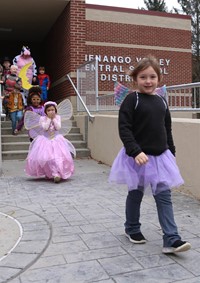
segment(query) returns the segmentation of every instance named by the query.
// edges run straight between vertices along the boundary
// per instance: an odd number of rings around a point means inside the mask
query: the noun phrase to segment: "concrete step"
[[[26,142],[10,142],[2,143],[2,151],[13,151],[13,149],[18,150],[28,150],[30,145],[30,142],[28,141],[24,141]],[[84,141],[78,140],[74,141],[76,140],[72,141],[71,141],[75,148],[78,149],[82,148],[86,148],[86,142]]]
[[[12,134],[12,129],[9,127],[5,127],[1,129],[2,135],[7,135]],[[70,131],[70,133],[80,133],[80,129],[77,127],[72,127]],[[27,131],[23,131],[24,133]]]
[[[2,143],[13,142],[25,142],[29,141],[29,138],[27,134],[19,134],[15,136],[11,134],[7,134],[9,135],[2,135]],[[70,133],[65,136],[68,140],[72,141],[79,140],[83,140],[83,135],[79,133]]]
[[[24,128],[17,136],[12,135],[11,125],[11,121],[2,121],[2,130],[1,128],[2,136],[2,159],[5,160],[24,160],[27,156],[30,143],[28,133]],[[89,158],[90,156],[90,152],[88,148],[87,147],[87,143],[83,140],[83,136],[80,132],[80,130],[76,125],[76,121],[72,121],[73,126],[70,132],[70,133],[65,136],[69,141],[71,141],[75,148],[77,153],[77,157],[75,158]]]
[[[2,121],[1,124],[2,129],[5,128],[10,128],[11,130],[11,121],[9,120],[5,120],[7,121]],[[72,120],[72,127],[76,127],[77,125],[76,121],[74,120]]]
[[[2,151],[2,159],[5,160],[25,160],[28,154],[28,150],[14,150],[12,151]],[[76,149],[76,158],[88,158],[90,157],[90,153],[89,149],[85,148],[80,148]]]

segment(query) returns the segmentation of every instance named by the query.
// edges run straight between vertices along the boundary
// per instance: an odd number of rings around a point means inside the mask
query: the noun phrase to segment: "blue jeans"
[[[14,111],[16,112],[11,112],[9,113],[11,121],[12,121],[12,132],[13,130],[13,133],[16,128],[18,122],[22,119],[23,115],[23,111]]]
[[[154,196],[155,201],[156,203],[159,222],[163,232],[163,247],[171,247],[173,243],[177,240],[181,239],[178,233],[177,226],[175,222],[174,217],[173,208],[171,198],[171,191],[168,189]],[[140,209],[141,203],[143,196],[143,191],[139,190],[133,190],[128,193],[126,201],[126,213],[125,232],[128,234],[134,234],[140,232],[140,228],[141,224],[139,221],[140,217]]]

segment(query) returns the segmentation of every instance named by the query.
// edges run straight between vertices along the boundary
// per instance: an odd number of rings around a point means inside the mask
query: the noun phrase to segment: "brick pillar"
[[[71,0],[70,3],[70,53],[71,51],[70,60],[70,67],[71,71],[75,71],[79,65],[83,64],[84,62],[84,57],[86,53],[86,48],[85,44],[86,36],[86,32],[85,5],[85,0]]]
[[[73,80],[76,86],[76,70],[78,66],[84,62],[84,56],[86,52],[85,43],[86,34],[85,19],[85,0],[71,0],[58,18],[53,26],[50,31],[45,41],[45,55],[47,63],[46,63],[49,74],[51,78],[52,84],[65,76],[66,74],[71,73]],[[64,81],[64,82],[50,89],[49,98],[53,100],[58,101],[62,99],[67,96],[74,96],[75,93],[69,81]]]

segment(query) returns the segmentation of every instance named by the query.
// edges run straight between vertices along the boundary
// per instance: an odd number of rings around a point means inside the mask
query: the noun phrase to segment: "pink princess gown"
[[[41,116],[39,122],[40,125],[44,131],[42,135],[38,135],[32,142],[29,148],[29,152],[26,161],[25,171],[28,175],[38,177],[44,176],[48,178],[53,178],[58,176],[62,179],[67,179],[71,177],[74,172],[74,164],[72,154],[75,156],[76,152],[74,146],[65,138],[58,132],[61,128],[61,119],[59,115],[55,115],[57,116],[52,120],[46,116]]]

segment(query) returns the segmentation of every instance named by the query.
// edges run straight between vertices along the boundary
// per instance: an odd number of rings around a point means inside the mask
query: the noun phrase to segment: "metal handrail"
[[[200,87],[200,82],[195,82],[197,83],[191,83],[178,85],[166,86],[166,90],[172,90],[181,89],[179,88],[184,89],[196,87]]]
[[[0,120],[0,176],[1,176],[3,172],[2,171],[2,141],[1,137],[2,139],[1,132],[1,118],[7,116],[1,111],[3,111],[2,108],[2,87],[0,83],[0,117],[1,115]]]
[[[77,96],[81,102],[84,108],[88,115],[89,119],[89,121],[93,122],[95,117],[95,116],[92,115],[86,105],[77,89],[74,84],[70,76],[69,75],[68,73],[67,76],[66,76],[70,82],[74,89],[77,95]]]

